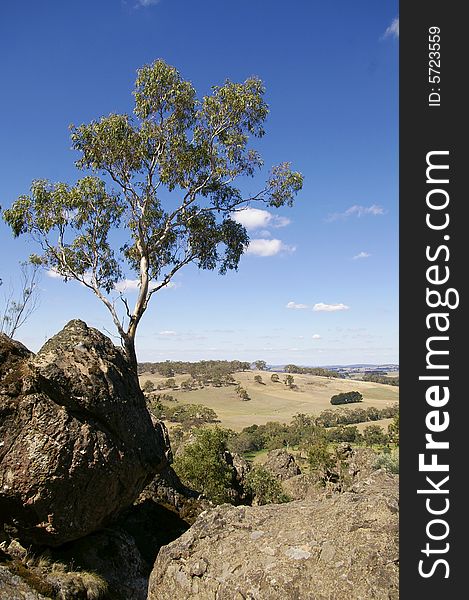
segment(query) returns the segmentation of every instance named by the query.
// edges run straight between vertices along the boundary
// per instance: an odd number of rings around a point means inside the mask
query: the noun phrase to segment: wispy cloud
[[[385,214],[385,209],[378,205],[374,204],[368,207],[360,205],[354,205],[349,208],[345,211],[341,213],[333,213],[328,216],[326,220],[327,222],[335,221],[341,219],[346,219],[353,216],[361,217],[365,215],[377,216]]]
[[[312,338],[313,340],[317,340],[321,339],[321,335],[317,334],[313,334]]]
[[[177,334],[175,331],[171,330],[169,330],[159,331],[158,335],[163,336],[167,336],[165,337],[172,336],[176,336]]]
[[[385,39],[391,37],[398,39],[399,37],[399,17],[396,17],[392,22],[387,28],[384,33],[381,39]]]
[[[319,303],[316,303],[313,307],[313,311],[322,312],[332,312],[349,310],[350,307],[342,303],[332,304],[321,303],[323,302]]]
[[[352,257],[353,260],[364,259],[370,257],[371,255],[370,253],[363,251]]]
[[[310,308],[310,306],[306,304],[298,303],[296,303],[292,301],[291,301],[287,303],[286,308],[291,309],[299,310],[306,309]]]
[[[248,254],[264,257],[274,256],[282,252],[288,252],[290,253],[295,251],[296,247],[287,245],[278,239],[252,239],[249,244],[248,248],[246,252]]]
[[[161,1],[159,0],[137,0],[135,7],[143,7],[145,8],[154,5],[158,4]]]
[[[241,224],[249,230],[264,229],[268,227],[280,228],[289,225],[291,221],[286,217],[271,214],[269,211],[247,207],[233,213],[232,214],[232,219]]]
[[[139,279],[125,279],[118,282],[114,285],[114,290],[121,293],[124,292],[130,292],[138,290],[140,286],[140,282]],[[149,285],[150,290],[157,287],[162,283],[157,281],[152,281]],[[176,283],[170,282],[163,287],[169,289],[177,287]]]

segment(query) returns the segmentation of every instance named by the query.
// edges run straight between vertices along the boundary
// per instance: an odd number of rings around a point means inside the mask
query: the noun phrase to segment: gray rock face
[[[136,377],[121,352],[107,337],[75,319],[44,345],[37,355],[33,355],[23,346],[4,336],[0,337],[0,517],[9,533],[28,543],[58,545],[83,536],[108,523],[125,507],[131,505],[152,477],[167,464],[166,434],[162,424],[152,422]]]
[[[302,472],[295,461],[294,457],[284,449],[276,449],[269,452],[263,467],[281,480],[285,480],[298,475]]]
[[[219,506],[201,515],[193,526],[178,539],[161,549],[150,578],[148,600],[200,599],[227,600],[297,600],[309,598],[316,600],[398,600],[398,486],[396,477],[378,470],[373,476],[356,484],[349,493],[333,494],[321,500],[297,501],[285,504],[248,507]]]

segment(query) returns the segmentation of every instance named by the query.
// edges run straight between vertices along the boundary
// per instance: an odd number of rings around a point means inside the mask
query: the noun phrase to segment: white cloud
[[[265,257],[277,255],[281,252],[293,252],[297,249],[293,246],[288,246],[278,239],[252,239],[249,244],[248,248],[246,252],[248,254]]]
[[[291,301],[287,303],[286,308],[290,309],[294,309],[298,310],[302,309],[306,309],[310,308],[308,305],[299,303],[296,303],[292,301]]]
[[[384,208],[378,205],[374,204],[368,207],[360,205],[354,205],[349,208],[345,211],[341,213],[333,213],[327,217],[327,221],[333,221],[341,219],[345,219],[349,217],[354,216],[360,217],[364,215],[369,215],[376,216],[385,214]]]
[[[362,259],[370,257],[372,255],[369,253],[363,251],[352,257],[354,261],[355,260]]]
[[[47,271],[46,270],[46,275],[51,278],[58,279],[62,279],[60,280],[64,281],[67,279],[62,275],[56,270],[56,269],[52,268]],[[83,275],[83,279],[85,283],[89,283],[91,282],[91,274],[92,273],[88,272]],[[84,283],[80,281],[81,285],[84,285]],[[69,278],[70,281],[74,278]]]
[[[138,290],[140,286],[140,282],[139,279],[125,279],[116,283],[114,286],[115,291],[120,292],[126,292]],[[149,283],[149,288],[153,289],[161,284],[162,282],[154,281]],[[174,288],[178,286],[174,283],[170,282],[164,286],[167,289]]]
[[[127,279],[125,279],[118,282],[114,285],[114,289],[119,292],[122,292],[136,290],[140,287],[140,281],[137,279],[133,280]]]
[[[55,278],[62,279],[63,281],[64,277],[61,274],[56,271],[56,270],[52,268],[46,271],[46,275],[51,278]]]
[[[316,303],[313,308],[313,311],[326,312],[332,312],[348,310],[349,308],[350,307],[342,303],[332,304],[327,304],[320,302],[322,303]]]
[[[175,336],[178,334],[174,331],[170,330],[159,331],[158,335],[163,336]]]
[[[146,7],[158,4],[161,1],[159,0],[137,0],[136,8],[137,7]]]
[[[264,229],[267,227],[272,227],[277,228],[284,227],[290,224],[290,220],[288,218],[272,214],[268,211],[254,208],[247,207],[233,213],[232,214],[232,219],[243,225],[247,230]]]
[[[321,335],[318,334],[314,334],[312,337],[312,339],[317,340],[321,339]]]
[[[394,37],[395,39],[399,38],[399,17],[396,17],[392,22],[390,26],[388,27],[387,28],[382,37],[385,39],[390,37]]]

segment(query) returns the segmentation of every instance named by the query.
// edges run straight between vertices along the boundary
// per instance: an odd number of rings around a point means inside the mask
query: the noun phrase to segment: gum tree
[[[109,310],[128,359],[136,368],[135,337],[138,326],[152,296],[167,285],[179,270],[192,262],[201,269],[218,269],[221,274],[238,267],[239,260],[250,242],[245,228],[232,217],[234,212],[256,202],[275,208],[291,205],[296,194],[302,187],[302,176],[286,162],[272,168],[266,182],[256,194],[244,196],[237,182],[243,177],[253,177],[263,166],[261,155],[249,145],[250,138],[262,138],[268,110],[262,82],[253,76],[242,83],[227,81],[221,86],[213,86],[211,94],[199,100],[191,83],[183,79],[175,68],[159,60],[138,70],[134,92],[135,102],[134,115],[112,114],[90,123],[71,127],[72,146],[80,154],[75,166],[88,173],[73,185],[39,180],[33,181],[29,195],[20,196],[3,215],[15,235],[28,234],[40,245],[41,252],[31,257],[34,262],[54,271],[66,281],[75,279],[91,290]],[[131,272],[138,280],[137,298],[132,308],[124,292],[116,292],[116,284]],[[121,247],[116,246],[115,229],[125,233],[126,240]]]

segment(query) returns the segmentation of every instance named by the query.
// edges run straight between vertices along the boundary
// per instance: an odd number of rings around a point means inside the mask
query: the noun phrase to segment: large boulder
[[[164,426],[158,422],[152,423],[136,375],[126,360],[123,352],[101,333],[77,319],[69,323],[34,355],[23,346],[4,336],[0,337],[0,519],[9,533],[28,543],[56,546],[81,537],[112,521],[122,509],[132,504],[152,477],[167,464],[168,445]]]
[[[282,481],[301,474],[301,471],[296,462],[294,456],[283,449],[275,449],[268,453],[265,461],[262,466]]]
[[[285,504],[250,507],[222,505],[202,514],[191,528],[178,539],[160,550],[150,579],[148,600],[172,600],[176,598],[189,598],[228,600],[296,600],[303,597],[321,600],[364,599],[391,600],[398,599],[398,477],[388,475],[383,471],[377,471],[368,479],[356,484],[350,492],[331,494],[321,500],[297,501]]]

